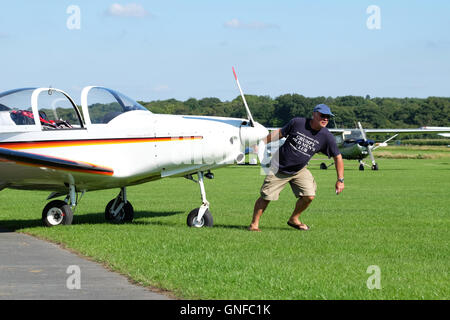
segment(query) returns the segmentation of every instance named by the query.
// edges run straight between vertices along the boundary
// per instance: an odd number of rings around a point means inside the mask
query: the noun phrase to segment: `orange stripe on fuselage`
[[[47,168],[62,171],[60,170],[65,171],[76,172],[93,174],[111,176],[115,173],[113,171],[109,172],[105,172],[94,170],[85,169],[73,168],[62,168],[57,166],[51,165],[44,165],[36,164],[20,161],[12,161],[8,160],[5,162],[12,162],[23,165],[28,166],[40,168],[44,167]]]
[[[129,138],[107,139],[96,139],[74,140],[61,140],[39,141],[13,142],[0,142],[0,147],[13,150],[28,149],[51,148],[64,147],[79,146],[102,145],[127,144],[132,143],[161,142],[171,141],[190,140],[198,140],[204,138],[201,136],[181,136],[177,137],[163,137],[141,138]]]

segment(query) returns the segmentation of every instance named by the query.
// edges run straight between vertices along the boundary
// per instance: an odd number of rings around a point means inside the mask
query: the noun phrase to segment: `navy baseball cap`
[[[334,116],[334,115],[331,111],[329,107],[325,104],[318,104],[318,105],[314,107],[313,112],[320,112],[320,113],[329,115]]]

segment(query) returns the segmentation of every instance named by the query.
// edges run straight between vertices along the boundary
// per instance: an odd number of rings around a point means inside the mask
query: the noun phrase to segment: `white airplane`
[[[256,143],[268,135],[268,129],[253,120],[244,98],[248,119],[218,117],[154,114],[133,100],[114,90],[96,86],[90,86],[83,89],[81,95],[81,112],[71,97],[61,90],[52,88],[23,88],[0,93],[0,190],[7,188],[29,190],[47,190],[51,192],[47,200],[66,195],[65,200],[53,200],[46,205],[42,213],[42,221],[47,226],[72,224],[74,210],[79,201],[78,195],[90,191],[120,187],[120,193],[106,205],[105,219],[116,221],[131,221],[133,217],[133,207],[127,199],[126,187],[168,177],[185,177],[195,181],[191,175],[197,174],[202,200],[201,206],[191,211],[187,219],[187,225],[198,227],[214,225],[202,178],[213,178],[212,169],[229,165],[243,160],[245,147]]]

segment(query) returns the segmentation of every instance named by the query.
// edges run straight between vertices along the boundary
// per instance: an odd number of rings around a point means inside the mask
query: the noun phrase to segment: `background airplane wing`
[[[365,129],[363,130],[367,133],[416,133],[420,134],[429,133],[441,133],[450,132],[450,127],[421,127],[419,128],[410,128],[388,129]]]
[[[422,127],[418,128],[402,128],[391,129],[389,128],[370,129],[363,128],[366,133],[395,133],[399,134],[404,133],[416,133],[420,134],[433,133],[450,133],[450,127]],[[351,131],[360,130],[356,128],[351,129],[349,128],[330,128],[329,131],[333,133],[351,132]]]

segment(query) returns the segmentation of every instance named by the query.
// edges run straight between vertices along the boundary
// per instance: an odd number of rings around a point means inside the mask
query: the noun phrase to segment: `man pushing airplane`
[[[316,184],[313,176],[307,168],[308,162],[315,153],[321,152],[329,157],[333,157],[337,174],[337,180],[335,186],[336,194],[340,194],[344,188],[344,166],[342,158],[334,137],[326,127],[329,121],[330,117],[334,116],[328,106],[324,104],[320,104],[313,108],[313,119],[296,117],[290,120],[283,128],[273,131],[263,140],[265,144],[273,142],[285,137],[286,141],[278,150],[272,158],[269,171],[260,190],[260,196],[255,203],[252,221],[247,230],[252,231],[260,231],[259,226],[260,218],[270,202],[278,199],[280,193],[288,182],[294,194],[298,198],[294,211],[286,224],[299,230],[310,230],[309,226],[300,221],[300,216],[310,205],[316,194]]]

